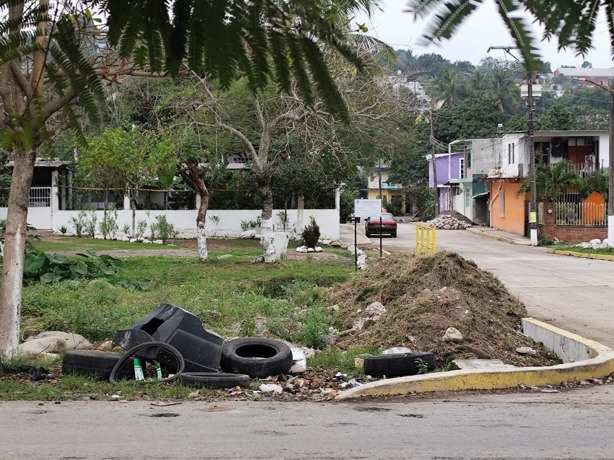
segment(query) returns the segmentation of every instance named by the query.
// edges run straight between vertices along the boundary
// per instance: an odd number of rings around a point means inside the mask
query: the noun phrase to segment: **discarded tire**
[[[246,388],[250,386],[250,379],[249,375],[228,373],[202,372],[195,372],[191,373],[182,373],[178,378],[179,382],[190,386],[212,388],[230,388],[239,386]]]
[[[224,343],[222,348],[221,367],[225,372],[242,374],[246,374],[252,377],[262,378],[273,375],[277,375],[287,373],[291,367],[293,362],[292,357],[292,352],[289,346],[282,342],[271,339],[256,337],[246,337],[237,339]]]
[[[83,375],[103,380],[108,380],[114,367],[121,358],[121,354],[108,351],[94,350],[70,350],[65,353],[62,363],[62,373],[65,375],[72,374]],[[122,368],[118,368],[119,378],[125,378],[132,375],[132,367],[126,366]]]
[[[392,354],[365,358],[364,365],[365,374],[373,376],[380,376],[393,377],[414,375],[434,370],[436,366],[436,360],[434,354],[430,352],[418,352],[414,353]]]
[[[155,361],[167,363],[174,359],[174,366],[164,365],[173,373],[172,377],[168,377],[155,381],[162,382],[168,382],[177,379],[185,369],[185,362],[180,352],[174,347],[168,344],[160,342],[145,342],[134,347],[127,351],[118,361],[113,368],[109,377],[111,383],[116,384],[120,378],[120,370],[124,367],[132,367],[127,364],[135,357],[143,358],[147,361]],[[150,357],[155,356],[155,358]]]

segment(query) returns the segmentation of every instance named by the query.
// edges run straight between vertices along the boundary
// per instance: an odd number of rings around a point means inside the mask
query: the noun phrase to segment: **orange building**
[[[518,193],[521,185],[520,181],[507,179],[493,180],[490,184],[490,205],[491,227],[512,233],[521,235],[525,235],[525,223],[528,219],[526,214],[527,210],[526,203],[528,196]]]

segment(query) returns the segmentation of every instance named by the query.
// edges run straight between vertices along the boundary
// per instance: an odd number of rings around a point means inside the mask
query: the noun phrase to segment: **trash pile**
[[[597,239],[593,239],[588,242],[582,242],[575,245],[577,247],[585,249],[606,249],[614,246],[607,238],[603,240]]]
[[[424,225],[433,228],[447,230],[463,230],[471,227],[471,224],[462,221],[452,216],[448,215],[441,215],[433,219],[424,223]]]
[[[128,329],[117,331],[113,342],[127,351],[123,354],[101,350],[84,349],[67,351],[63,356],[62,373],[89,375],[115,384],[122,379],[128,379],[168,382],[176,380],[189,386],[215,388],[249,388],[252,378],[265,378],[290,373],[306,372],[306,359],[303,351],[278,340],[259,337],[246,337],[225,341],[215,333],[204,329],[200,320],[194,315],[179,307],[168,304],[160,304],[158,308],[134,324]]]

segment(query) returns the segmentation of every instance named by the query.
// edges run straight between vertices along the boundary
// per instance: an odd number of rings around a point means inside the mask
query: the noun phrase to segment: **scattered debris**
[[[382,352],[382,355],[393,354],[412,353],[412,350],[406,347],[393,347],[387,349]]]
[[[442,338],[443,342],[451,342],[458,343],[463,342],[464,338],[464,337],[461,332],[457,329],[453,327],[448,327],[445,332]]]
[[[593,239],[588,242],[582,242],[575,245],[577,247],[585,249],[604,249],[614,247],[614,243],[609,240],[607,238],[602,240],[598,239]]]
[[[46,359],[53,360],[59,357],[58,353],[69,350],[84,349],[92,349],[93,345],[82,336],[77,334],[71,334],[59,331],[46,331],[27,339],[24,343],[20,344],[18,348],[17,354],[23,358]]]
[[[358,330],[362,330],[365,325],[370,322],[375,322],[386,312],[386,308],[384,306],[381,302],[373,302],[365,308],[364,312],[362,312],[360,318],[355,321],[352,326],[352,329]]]
[[[534,355],[537,353],[533,348],[524,346],[525,347],[520,347],[516,349],[516,352],[520,354],[527,355]]]
[[[424,223],[424,225],[433,228],[447,230],[463,230],[471,227],[472,225],[466,222],[464,222],[454,217],[447,215],[441,215],[433,219]]]
[[[271,393],[280,394],[284,391],[282,386],[275,384],[261,384],[259,388],[259,390],[263,392],[264,393]]]

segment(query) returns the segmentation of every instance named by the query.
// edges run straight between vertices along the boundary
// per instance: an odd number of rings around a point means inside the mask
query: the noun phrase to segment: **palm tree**
[[[537,199],[543,201],[553,201],[563,194],[567,192],[569,188],[576,187],[581,179],[575,168],[573,167],[573,163],[565,159],[553,165],[538,165],[536,168],[535,178]],[[519,194],[526,194],[530,193],[530,187],[529,178],[526,178],[519,190]]]
[[[427,90],[429,95],[436,101],[443,101],[443,105],[454,105],[454,103],[467,97],[469,93],[469,88],[467,84],[465,75],[453,69],[448,68],[442,71],[440,75],[436,76],[431,82]]]
[[[478,68],[469,76],[469,84],[475,96],[479,96],[487,90],[489,86],[488,77],[488,72],[485,71],[479,68]]]
[[[583,56],[591,49],[599,11],[605,10],[610,36],[611,48],[614,49],[614,6],[611,1],[599,0],[500,0],[495,2],[499,13],[522,56],[527,72],[541,71],[542,65],[539,58],[536,40],[531,32],[530,21],[518,15],[524,10],[528,11],[545,29],[542,39],[549,40],[556,37],[560,48],[572,46]],[[431,17],[431,23],[423,38],[423,42],[430,43],[450,38],[459,27],[483,2],[472,2],[465,0],[410,0],[408,4],[410,9],[416,17]]]
[[[517,113],[520,107],[521,102],[519,89],[515,81],[512,73],[504,69],[498,68],[489,73],[487,80],[488,82],[488,92],[495,97],[498,102],[501,111],[511,114]]]

